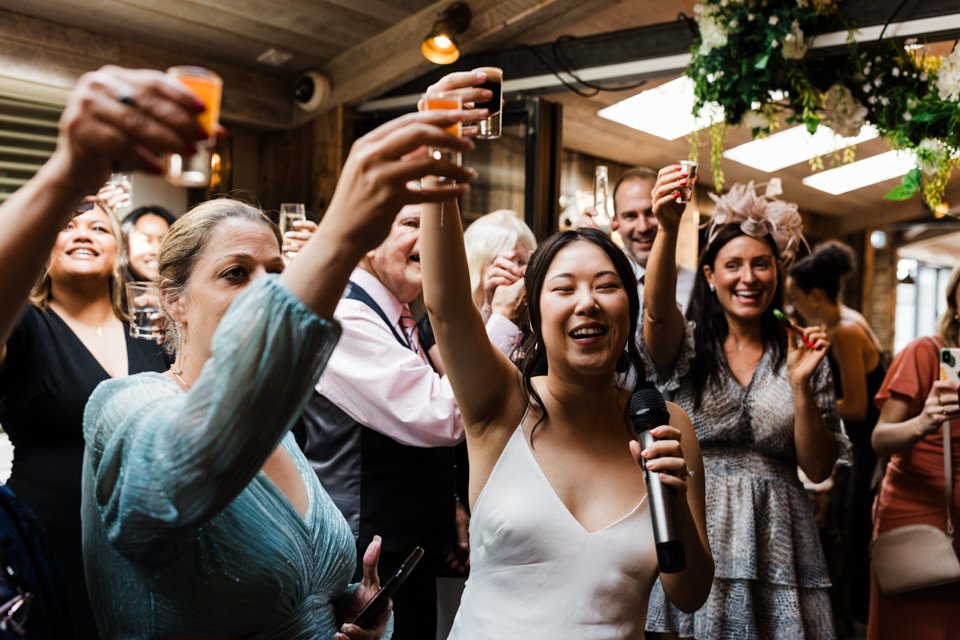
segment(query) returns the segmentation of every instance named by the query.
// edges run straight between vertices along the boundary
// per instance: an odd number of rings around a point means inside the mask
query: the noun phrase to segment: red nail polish
[[[682,172],[680,176],[685,178],[689,176],[690,175],[686,172]]]
[[[680,181],[680,185],[682,186],[686,186],[688,182],[688,180],[684,179]]]
[[[680,193],[677,191],[676,191],[672,194],[674,198],[678,198],[680,197]]]
[[[205,140],[210,137],[207,132],[203,127],[198,125],[195,131],[195,137],[199,140]]]
[[[194,108],[197,113],[201,113],[206,110],[206,106],[204,102],[198,98],[194,98]]]

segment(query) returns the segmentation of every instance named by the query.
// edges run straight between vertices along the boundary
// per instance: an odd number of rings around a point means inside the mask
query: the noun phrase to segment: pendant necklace
[[[170,370],[173,375],[177,380],[183,386],[185,390],[190,390],[191,386],[185,382],[183,378],[181,377],[182,371],[178,366],[173,365]]]

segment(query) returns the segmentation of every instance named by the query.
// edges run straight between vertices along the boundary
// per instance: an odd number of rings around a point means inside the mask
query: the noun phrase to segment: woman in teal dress
[[[463,193],[474,172],[411,153],[426,145],[467,150],[473,143],[447,136],[441,128],[478,112],[454,113],[406,115],[359,139],[346,163],[337,192],[315,236],[284,272],[279,232],[260,210],[233,200],[214,200],[191,210],[172,227],[159,253],[161,301],[176,359],[169,372],[138,375],[100,385],[89,400],[84,417],[85,456],[83,474],[84,558],[91,598],[101,634],[106,638],[239,637],[261,640],[370,639],[389,635],[386,614],[375,629],[362,629],[348,622],[378,587],[376,568],[379,546],[375,539],[364,556],[364,582],[350,586],[357,555],[349,526],[320,485],[288,430],[308,399],[339,335],[339,325],[330,319],[352,269],[364,252],[380,244],[401,205],[446,198]],[[451,177],[457,182],[423,190],[407,186],[427,174]]]

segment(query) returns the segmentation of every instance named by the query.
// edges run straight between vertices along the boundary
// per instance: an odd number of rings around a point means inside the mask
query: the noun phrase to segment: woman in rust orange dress
[[[960,346],[960,269],[959,265],[951,274],[947,289],[947,308],[940,322],[937,336],[919,338],[911,343],[895,358],[875,399],[881,411],[880,418],[872,437],[872,443],[879,456],[890,456],[881,487],[874,535],[909,524],[928,524],[946,530],[943,424],[947,420],[951,426],[953,469],[960,463],[960,410],[956,384],[939,380],[939,348]],[[871,580],[871,596],[868,639],[879,640],[908,637],[912,640],[960,640],[960,582],[899,594],[883,594],[874,575]],[[960,485],[955,471],[952,510],[953,522],[960,522]],[[954,539],[954,552],[960,554],[960,536]]]

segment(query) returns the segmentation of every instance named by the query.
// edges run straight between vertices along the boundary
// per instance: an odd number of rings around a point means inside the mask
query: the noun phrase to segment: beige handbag
[[[886,594],[897,594],[935,586],[960,580],[960,563],[952,545],[954,532],[951,513],[953,494],[952,454],[949,422],[943,422],[944,462],[947,527],[946,533],[935,526],[923,524],[909,525],[892,529],[881,534],[871,543],[870,552],[874,571],[881,590]],[[873,512],[876,520],[877,506]]]

